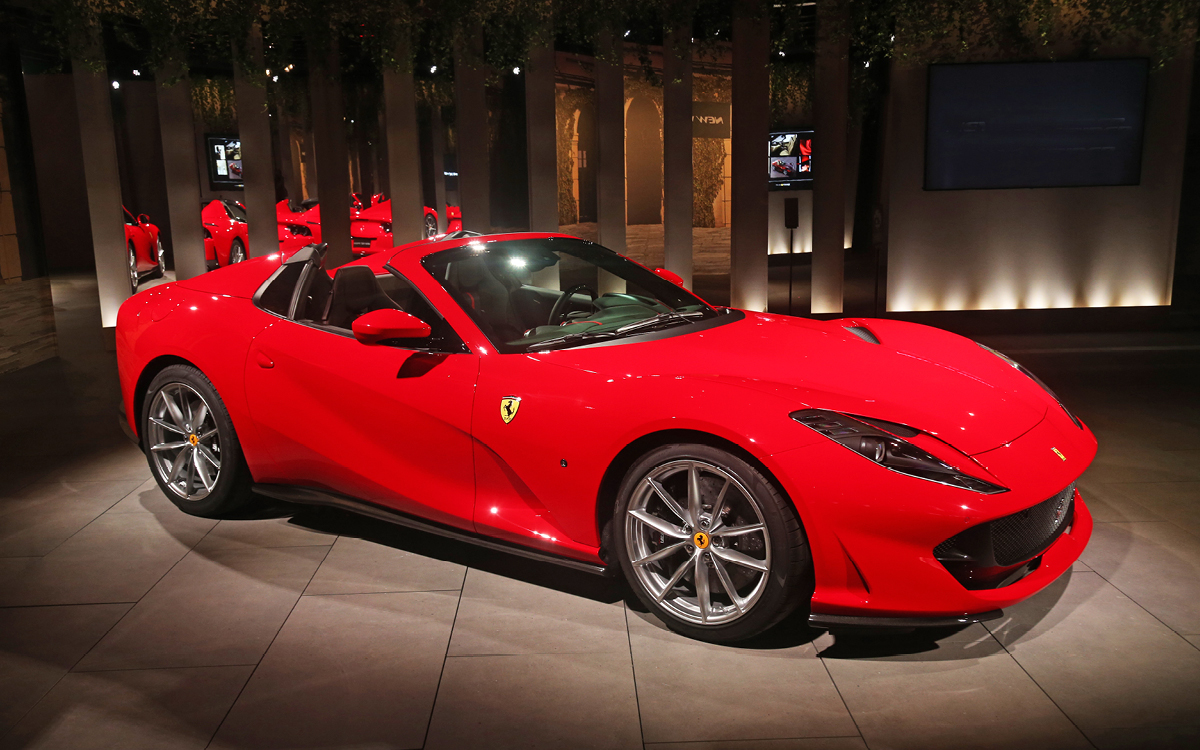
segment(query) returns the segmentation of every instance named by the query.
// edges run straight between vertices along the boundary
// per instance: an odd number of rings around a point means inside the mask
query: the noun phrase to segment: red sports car
[[[393,248],[391,203],[381,194],[376,194],[365,201],[357,195],[352,196],[351,215],[351,230],[352,250],[356,257]],[[284,251],[295,250],[310,244],[321,242],[320,209],[317,200],[311,199],[296,203],[282,201],[277,204],[277,220],[279,227],[280,250]],[[438,214],[434,209],[424,206],[424,232],[427,239],[438,234]],[[447,233],[462,231],[461,210],[456,206],[446,206],[449,221]]]
[[[248,226],[245,206],[237,201],[218,199],[209,202],[202,209],[202,219],[204,230],[206,265],[209,270],[246,260],[248,244]]]
[[[136,218],[123,206],[125,236],[126,240],[131,291],[136,292],[140,281],[145,278],[160,278],[164,272],[164,250],[159,234],[159,228],[150,222],[148,215],[140,214]]]
[[[1042,589],[1068,569],[1091,537],[1092,519],[1074,484],[1097,451],[1094,436],[1045,386],[1015,362],[968,339],[929,327],[889,320],[810,320],[709,306],[671,279],[590,242],[562,235],[528,233],[424,240],[326,271],[320,246],[267,256],[138,295],[121,307],[117,329],[118,360],[127,420],[166,496],[188,513],[214,517],[260,496],[354,510],[381,519],[585,570],[620,572],[649,609],[680,633],[729,643],[759,633],[803,605],[814,625],[949,625],[985,620]]]

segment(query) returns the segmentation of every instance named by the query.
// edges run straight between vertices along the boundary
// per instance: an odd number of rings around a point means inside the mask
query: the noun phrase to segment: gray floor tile
[[[571,748],[617,749],[642,747],[633,678],[628,652],[451,657],[446,660],[425,749],[436,750],[481,747],[492,749],[517,748],[524,750]]]
[[[1167,451],[1149,446],[1120,431],[1099,431],[1097,435],[1099,442],[1098,454],[1085,476],[1091,481],[1103,483],[1176,481],[1191,481],[1200,480],[1200,462],[1190,458],[1186,452]]]
[[[134,512],[149,512],[154,513],[179,512],[177,507],[170,501],[160,488],[155,479],[151,477],[147,479],[126,495],[107,512],[111,514]]]
[[[720,646],[687,639],[662,627],[648,615],[629,611],[629,631],[645,742],[669,742],[851,736],[859,733],[811,643],[776,649]]]
[[[608,652],[629,653],[624,608],[622,602],[606,603],[471,568],[467,574],[449,653],[455,656],[475,655],[571,652]]]
[[[327,547],[293,547],[256,550],[226,550],[203,554],[194,551],[178,563],[80,663],[77,670],[103,670],[253,664],[259,661],[326,553]]]
[[[1022,748],[1052,750],[1090,747],[1090,743],[1023,670],[985,631],[986,642],[941,642],[936,650],[888,655],[883,644],[875,644],[858,658],[826,658],[824,662],[863,736],[871,747],[920,750],[932,748],[981,749]],[[902,653],[904,637],[896,644]]]
[[[1082,558],[1090,567],[1128,596],[1176,631],[1189,634],[1200,633],[1200,537],[1191,534],[1171,523],[1097,524]]]
[[[139,487],[139,482],[135,479],[123,479],[121,480],[76,482],[72,481],[38,482],[27,485],[20,490],[0,496],[0,519],[4,516],[7,509],[14,507],[27,507],[32,504],[63,504],[70,505],[80,501],[91,503],[104,503],[109,507]]]
[[[459,592],[421,592],[303,597],[292,612],[217,735],[214,748],[319,748],[340,747],[419,748],[424,740],[437,692]]]
[[[1193,645],[1200,649],[1200,635],[1185,635],[1183,638]]]
[[[132,443],[120,441],[108,445],[48,473],[45,478],[49,481],[68,481],[143,480],[150,477],[150,469],[144,454]]]
[[[186,553],[185,548],[127,556],[111,555],[96,557],[67,557],[21,558],[0,559],[0,607],[125,602],[135,602],[154,586]]]
[[[1168,520],[1188,530],[1195,535],[1200,536],[1200,482],[1148,482],[1113,485],[1129,497],[1145,507],[1152,510],[1160,519]]]
[[[174,553],[184,554],[195,546],[216,524],[215,520],[195,517],[176,510],[167,513],[143,514],[104,514],[75,534],[51,553],[47,558],[64,559],[81,559],[114,556],[164,555]]]
[[[867,746],[860,736],[848,737],[789,739],[730,741],[651,743],[645,743],[646,750],[867,750]]]
[[[1,748],[26,748],[74,750],[142,750],[199,750],[205,747],[252,671],[252,667],[217,667],[192,669],[145,670],[66,675],[0,743]]]
[[[130,603],[70,606],[0,608],[0,737],[65,675],[130,608]]]
[[[1085,472],[1084,479],[1079,482],[1078,489],[1095,522],[1103,523],[1116,522],[1160,521],[1165,519],[1131,497],[1121,489],[1128,485],[1116,484],[1107,484],[1087,480],[1088,474]]]
[[[457,590],[462,588],[467,567],[459,564],[415,554],[372,541],[343,536],[338,538],[305,591],[307,595],[374,593],[416,591]]]
[[[215,550],[301,546],[331,546],[336,539],[335,535],[316,531],[290,523],[288,518],[267,518],[269,519],[221,520],[195,549],[201,553]]]
[[[1030,676],[1098,748],[1194,748],[1200,733],[1200,653],[1110,584],[1094,573],[1070,573],[1034,597],[1006,610],[1004,618],[987,624]]]
[[[136,486],[136,480],[121,480],[106,482],[61,482],[32,484],[14,496],[0,499],[0,557],[17,557],[40,556],[47,554],[111,507]]]

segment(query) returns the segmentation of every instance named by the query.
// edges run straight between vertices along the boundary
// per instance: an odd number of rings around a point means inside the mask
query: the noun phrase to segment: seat
[[[362,315],[380,309],[400,309],[382,289],[376,280],[372,270],[364,266],[348,266],[338,270],[334,278],[326,321],[326,325],[350,330],[353,321]]]
[[[512,289],[496,277],[483,257],[464,259],[454,264],[454,275],[451,282],[461,302],[468,308],[486,332],[504,341],[519,337],[523,328],[511,301]],[[520,283],[514,280],[517,289]]]

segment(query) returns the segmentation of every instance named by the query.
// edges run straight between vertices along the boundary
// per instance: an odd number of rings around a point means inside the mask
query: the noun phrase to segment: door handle
[[[256,362],[261,368],[268,369],[273,368],[275,364],[273,360],[260,350],[256,354]]]

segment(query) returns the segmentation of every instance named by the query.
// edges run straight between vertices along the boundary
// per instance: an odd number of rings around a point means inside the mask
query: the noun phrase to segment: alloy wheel
[[[438,229],[437,219],[431,214],[426,214],[424,218],[425,230],[425,234],[426,238],[431,238],[437,235]]]
[[[221,449],[219,433],[210,406],[198,392],[187,384],[175,382],[166,384],[156,393],[149,412],[147,428],[147,440],[153,465],[162,484],[183,500],[196,501],[205,498],[212,490],[219,478],[221,469]]]
[[[625,546],[638,581],[658,604],[681,621],[698,625],[724,625],[749,613],[765,591],[771,569],[770,538],[763,512],[753,494],[733,475],[713,463],[697,460],[673,460],[652,468],[636,485],[625,516]]]
[[[156,254],[159,271],[164,273],[165,269],[164,261],[165,251],[161,239],[157,240]]]
[[[134,247],[131,243],[128,248],[129,271],[131,288],[132,292],[136,292],[138,284],[138,275],[136,255]]]
[[[236,241],[231,248],[230,257],[230,265],[242,262],[246,259],[243,246]]]

